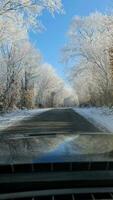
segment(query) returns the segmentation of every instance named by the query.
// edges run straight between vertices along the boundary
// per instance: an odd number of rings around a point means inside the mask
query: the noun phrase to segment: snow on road
[[[24,119],[27,119],[35,115],[36,114],[40,114],[50,109],[37,109],[29,110],[25,109],[27,110],[19,110],[12,112],[11,112],[4,114],[0,115],[0,130],[2,130],[14,124],[15,124],[20,121]]]
[[[87,119],[101,130],[103,131],[107,131],[113,133],[113,108],[102,107],[96,108],[97,107],[93,107],[89,108],[74,108],[74,112],[75,111],[80,114]]]

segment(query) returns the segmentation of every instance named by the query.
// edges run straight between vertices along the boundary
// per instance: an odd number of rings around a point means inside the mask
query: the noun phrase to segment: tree
[[[3,97],[2,100],[5,103],[4,108],[7,109],[10,107],[16,106],[21,101],[21,97],[26,93],[26,97],[27,96],[32,93],[33,87],[33,81],[32,79],[36,69],[41,61],[41,56],[40,52],[36,51],[32,45],[27,41],[22,41],[22,44],[19,40],[19,43],[15,42],[11,44],[2,45],[1,48],[0,58],[1,64],[1,71],[2,73],[0,78],[2,87],[2,91],[1,92]],[[24,85],[24,89],[23,91],[23,87]]]
[[[58,99],[58,94],[61,89],[65,91],[64,82],[59,77],[56,73],[52,66],[43,62],[41,53],[33,47],[33,46],[29,41],[29,36],[28,34],[29,30],[40,31],[42,26],[39,17],[43,12],[43,11],[48,10],[52,15],[56,12],[58,13],[63,11],[63,8],[61,0],[1,0],[0,3],[0,59],[1,65],[0,84],[0,106],[4,103],[3,108],[7,109],[15,107],[15,106],[21,108],[25,107],[29,108],[33,108],[36,101],[36,105],[42,104],[44,106],[51,106],[58,105],[58,101],[55,100]],[[66,91],[62,94],[62,103],[65,95],[66,96]]]
[[[38,50],[34,49],[34,47],[29,44],[29,49],[25,57],[23,62],[24,67],[22,68],[21,85],[21,99],[20,103],[21,107],[25,107],[30,108],[34,107],[35,102],[34,98],[35,94],[34,95],[35,85],[36,80],[39,78],[40,64],[41,66],[42,57],[41,53]]]
[[[35,0],[34,1],[28,0],[1,0],[0,5],[0,15],[3,15],[11,11],[17,11],[28,15],[26,17],[30,15],[30,14],[35,15],[39,15],[44,9],[48,9],[50,12],[54,13],[55,11],[60,12],[62,9],[62,5],[61,0],[39,0],[35,1]]]
[[[41,65],[39,78],[37,80],[37,98],[38,102],[36,103],[41,104],[44,106],[47,106],[51,104],[51,99],[53,92],[55,92],[58,87],[60,87],[61,81],[61,79],[57,76],[55,71],[53,67],[49,64],[47,63],[45,63]]]
[[[19,76],[21,65],[20,65],[22,57],[22,55],[20,58],[18,53],[17,55],[17,50],[15,46],[6,45],[2,45],[1,48],[1,56],[2,64],[4,68],[4,72],[3,76],[4,82],[3,98],[4,106],[5,109],[8,109],[8,107],[13,107],[14,104],[15,106],[16,98],[18,96],[18,92],[19,82],[18,83]]]
[[[39,20],[39,16],[43,13],[44,10],[48,10],[49,12],[53,14],[56,12],[62,12],[63,9],[61,0],[1,0],[0,3],[0,20],[1,22],[5,20],[6,21],[10,19],[11,21],[15,21],[15,18],[12,18],[15,16],[18,20],[18,15],[20,19],[21,17],[21,26],[27,27],[26,28],[28,31],[29,29],[30,28],[34,28],[35,30],[39,30],[41,26],[41,24]]]
[[[99,88],[104,91],[103,93],[104,103],[107,104],[111,103],[111,92],[112,88],[111,73],[110,61],[109,52],[112,46],[113,36],[113,17],[111,16],[101,14],[101,13],[96,12],[86,17],[74,17],[71,24],[68,34],[69,40],[66,46],[64,47],[63,52],[64,58],[63,58],[65,61],[70,60],[72,64],[76,67],[75,63],[79,63],[79,69],[81,64],[81,59],[85,64],[83,68],[82,66],[82,70],[86,68],[87,70],[92,71],[92,70],[96,71],[97,76],[96,79]],[[94,80],[95,82],[95,78],[93,76]]]

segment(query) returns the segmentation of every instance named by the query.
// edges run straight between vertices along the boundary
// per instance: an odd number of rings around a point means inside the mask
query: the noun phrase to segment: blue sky
[[[48,12],[44,12],[44,14],[40,17],[43,24],[46,28],[46,31],[45,31],[41,33],[34,33],[30,32],[30,39],[36,46],[40,50],[43,55],[45,62],[47,62],[53,65],[60,76],[64,79],[66,79],[65,72],[65,66],[59,62],[60,58],[60,50],[64,45],[67,39],[66,32],[68,31],[69,25],[73,16],[76,15],[84,16],[88,15],[92,12],[96,11],[97,10],[103,12],[105,12],[111,5],[111,0],[63,0],[63,3],[66,14],[62,15],[60,15],[56,14],[53,18]]]

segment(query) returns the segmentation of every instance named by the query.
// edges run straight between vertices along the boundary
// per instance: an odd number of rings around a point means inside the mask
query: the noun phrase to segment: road
[[[65,156],[69,158],[69,157],[73,156],[75,160],[75,155],[90,155],[101,155],[101,157],[107,153],[112,152],[113,148],[113,135],[107,135],[104,133],[99,134],[100,130],[88,121],[83,117],[76,113],[71,109],[52,109],[41,114],[37,116],[37,114],[31,118],[23,120],[17,124],[10,127],[5,130],[0,132],[0,163],[21,162],[31,162],[46,161],[50,161],[50,159],[54,160],[63,156],[62,160]]]
[[[99,132],[99,129],[89,122],[84,118],[78,114],[76,113],[71,109],[53,109],[51,110],[50,110],[41,114],[42,115],[36,115],[29,119],[21,121],[21,123],[12,126],[5,130],[0,132],[0,135],[7,136],[15,136],[19,134],[29,135],[40,134],[58,134],[65,133],[63,134],[70,133],[85,132]]]

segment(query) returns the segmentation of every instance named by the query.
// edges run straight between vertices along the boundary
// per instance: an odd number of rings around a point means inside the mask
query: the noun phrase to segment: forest
[[[80,105],[99,106],[113,106],[113,17],[112,13],[103,14],[97,11],[92,13],[88,16],[83,17],[79,16],[76,16],[73,18],[68,31],[68,41],[65,45],[62,50],[62,58],[63,62],[69,62],[70,67],[71,69],[69,75],[70,80],[73,87],[78,97]]]
[[[64,100],[68,99],[71,103],[75,101],[72,95],[72,89],[66,86],[64,82],[57,74],[54,68],[51,64],[45,62],[42,53],[29,41],[29,31],[31,30],[37,32],[43,31],[43,24],[39,21],[39,16],[43,14],[45,9],[53,15],[56,13],[63,13],[63,8],[62,4],[60,0],[44,0],[40,1],[22,0],[1,0],[0,3],[0,110],[4,111],[19,108],[19,109],[28,108],[28,109],[38,107],[47,107],[64,106]]]
[[[82,105],[86,106],[107,106],[111,107],[113,104],[113,15],[111,11],[104,14],[96,11],[88,16],[76,16],[76,12],[71,22],[67,31],[67,41],[61,49],[61,63],[69,65],[69,69],[66,69],[68,76],[69,87],[65,82],[56,72],[53,66],[45,61],[41,52],[30,41],[29,36],[29,31],[39,32],[44,31],[43,22],[40,21],[40,15],[42,15],[45,10],[51,13],[51,17],[57,14],[64,15],[65,11],[64,12],[63,4],[61,0],[5,0],[1,0],[0,3],[0,111],[12,110],[17,108],[22,109],[27,108],[27,109],[47,107],[57,107]]]

